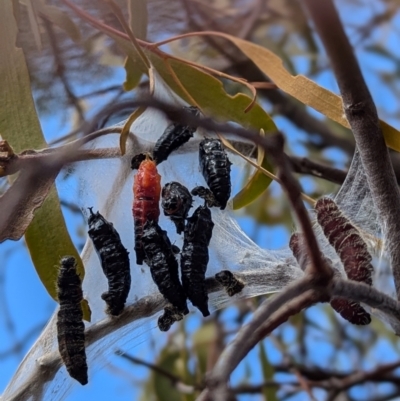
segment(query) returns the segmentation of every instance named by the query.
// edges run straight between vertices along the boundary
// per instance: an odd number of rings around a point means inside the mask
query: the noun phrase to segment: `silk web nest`
[[[99,210],[106,219],[112,222],[120,234],[122,242],[130,252],[132,285],[126,305],[126,310],[121,317],[113,321],[105,312],[105,305],[100,296],[107,288],[107,282],[92,244],[88,238],[81,255],[86,271],[83,287],[84,295],[89,302],[92,312],[92,321],[86,324],[86,341],[90,344],[86,350],[90,374],[90,367],[100,368],[107,362],[104,357],[121,347],[130,348],[144,341],[148,330],[155,327],[164,302],[151,278],[147,265],[139,266],[135,263],[133,224],[131,211],[133,175],[130,165],[131,157],[140,152],[151,152],[156,140],[170,123],[162,112],[148,108],[135,122],[131,128],[131,136],[127,144],[127,153],[123,158],[90,161],[76,164],[73,172],[79,180],[81,206],[87,220],[89,207]],[[247,298],[279,291],[289,283],[301,277],[303,273],[289,249],[274,251],[260,248],[243,233],[233,216],[230,203],[225,211],[212,207],[212,218],[215,224],[210,247],[210,261],[208,265],[207,278],[225,269],[229,269],[245,281],[246,285],[241,293],[232,298],[228,297],[225,291],[211,292],[209,301],[210,311],[225,307],[239,298]],[[59,358],[56,335],[56,311],[44,330],[21,364],[2,396],[4,400],[64,399],[75,382],[67,373]],[[365,175],[359,156],[356,151],[347,179],[334,199],[342,211],[362,231],[362,235],[375,259],[374,286],[387,293],[394,293],[392,276],[382,255],[381,230],[366,181]],[[198,143],[206,134],[199,128],[192,139],[157,168],[162,177],[162,186],[171,181],[178,181],[190,189],[204,184],[198,165]],[[315,231],[323,253],[343,272],[340,260],[332,247],[328,243],[319,226],[315,223]],[[155,88],[155,96],[160,100],[179,107],[184,104],[157,78]],[[160,224],[168,233],[172,242],[181,248],[183,239],[178,235],[172,222],[161,213]],[[93,148],[118,147],[119,135],[107,135],[90,144]],[[234,168],[242,169],[246,162],[238,156],[228,153]],[[196,198],[192,211],[203,202]],[[313,210],[310,217],[315,220]]]

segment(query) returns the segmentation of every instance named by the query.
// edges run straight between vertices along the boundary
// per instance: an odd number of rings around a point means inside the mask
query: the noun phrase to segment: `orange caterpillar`
[[[158,173],[156,166],[156,163],[148,158],[146,158],[140,165],[137,173],[134,178],[134,183],[133,188],[134,198],[132,211],[133,213],[135,237],[136,264],[142,265],[145,258],[144,250],[141,241],[144,226],[147,221],[153,221],[158,222],[160,211],[159,205],[161,190],[161,177]]]

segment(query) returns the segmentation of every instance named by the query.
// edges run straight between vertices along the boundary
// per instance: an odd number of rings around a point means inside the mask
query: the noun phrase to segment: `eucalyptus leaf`
[[[79,255],[73,244],[66,227],[61,210],[57,192],[53,183],[61,166],[56,164],[50,166],[33,164],[30,168],[23,169],[12,185],[0,199],[0,242],[9,239],[18,240],[26,232],[25,239],[35,268],[46,289],[52,298],[56,299],[56,293],[55,284],[58,273],[58,266],[60,258],[65,255],[73,255],[76,259],[81,280],[84,276],[84,267]],[[26,149],[34,149],[43,148],[47,146],[40,127],[31,92],[30,81],[24,55],[22,49],[15,46],[18,31],[13,12],[13,4],[9,1],[2,1],[0,5],[0,74],[2,81],[0,92],[0,132],[17,154]],[[87,311],[84,319],[89,319]]]

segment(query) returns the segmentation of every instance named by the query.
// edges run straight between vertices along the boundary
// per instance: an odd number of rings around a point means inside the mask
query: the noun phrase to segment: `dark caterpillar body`
[[[135,170],[139,169],[140,165],[147,157],[145,153],[140,153],[136,155],[131,159],[131,169]]]
[[[57,334],[59,350],[62,359],[70,376],[75,379],[83,385],[88,384],[88,369],[86,360],[85,345],[85,336],[84,332],[85,328],[83,321],[83,314],[81,304],[83,297],[80,278],[76,271],[76,260],[71,256],[62,257],[57,283],[57,289],[60,308],[57,315]]]
[[[155,162],[149,159],[146,159],[140,164],[138,172],[135,176],[133,189],[134,195],[134,199],[132,211],[134,220],[135,241],[136,263],[142,266],[145,256],[141,240],[144,226],[147,221],[153,221],[158,222],[160,211],[159,205],[161,189],[161,176],[158,174]]]
[[[205,283],[205,275],[209,258],[208,247],[212,236],[212,232],[214,224],[211,218],[211,213],[207,206],[199,206],[188,220],[184,232],[184,241],[181,256],[181,272],[182,284],[187,296],[194,306],[196,306],[202,313],[204,317],[210,314],[208,308],[208,296]]]
[[[210,207],[215,207],[213,206],[219,207],[220,205],[218,201],[216,199],[212,191],[209,189],[202,186],[196,186],[196,187],[192,189],[191,194],[195,196],[199,196],[201,198],[205,200],[207,206]]]
[[[181,234],[184,229],[185,223],[185,219],[187,218],[190,207],[191,208],[193,200],[191,195],[189,191],[186,187],[181,184],[177,182],[170,182],[165,185],[162,190],[162,207],[164,211],[164,215],[169,216],[174,223],[178,234]]]
[[[367,246],[357,230],[347,218],[342,213],[334,201],[329,198],[322,198],[317,201],[315,208],[317,212],[317,216],[318,222],[322,228],[326,237],[339,256],[343,264],[346,273],[349,279],[354,281],[363,282],[372,286],[372,277],[373,267],[371,263],[372,258],[368,251]]]
[[[368,325],[371,321],[371,315],[358,303],[342,298],[333,297],[330,302],[331,307],[346,320],[355,325]],[[310,259],[304,249],[303,243],[303,234],[295,233],[290,238],[289,246],[293,253],[302,270],[306,269]],[[322,259],[328,263],[328,260],[321,254]],[[339,272],[334,271],[334,275],[340,276]]]
[[[113,224],[107,221],[99,212],[93,213],[92,208],[89,208],[91,214],[88,220],[89,225],[89,229],[88,233],[101,262],[102,269],[108,280],[108,291],[102,294],[102,299],[107,303],[107,313],[116,316],[120,314],[123,309],[131,287],[131,282],[129,254],[122,243],[119,235]]]
[[[185,292],[179,280],[178,266],[178,262],[176,258],[170,241],[165,230],[161,229],[157,222],[149,220],[145,223],[142,238],[143,249],[146,257],[145,261],[150,268],[152,277],[160,292],[169,303],[176,309],[176,313],[183,316],[189,313],[187,306]]]
[[[164,132],[157,141],[154,148],[153,153],[153,157],[157,164],[159,164],[163,161],[167,160],[170,154],[177,149],[187,142],[192,138],[197,127],[192,127],[187,125],[183,125],[179,123],[174,123],[169,125]],[[195,116],[199,116],[200,112],[196,107],[183,107],[186,111],[195,115]]]
[[[228,270],[223,270],[221,271],[215,275],[215,279],[224,287],[227,293],[230,297],[241,292],[245,285],[244,284],[241,280],[236,277],[233,273]]]
[[[231,164],[220,140],[207,138],[200,142],[199,149],[199,161],[202,173],[206,181],[221,209],[225,209],[228,200],[231,192],[230,169]]]
[[[165,332],[169,330],[173,324],[174,322],[182,320],[183,317],[181,313],[178,311],[172,306],[166,306],[163,313],[159,318],[158,321],[158,326],[160,330]]]

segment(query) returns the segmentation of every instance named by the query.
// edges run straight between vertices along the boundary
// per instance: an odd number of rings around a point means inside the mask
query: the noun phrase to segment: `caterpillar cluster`
[[[317,220],[330,244],[334,248],[342,263],[348,279],[372,285],[372,277],[373,267],[371,263],[372,258],[368,251],[367,246],[357,230],[346,216],[344,216],[336,204],[332,199],[324,197],[318,200],[315,207],[317,214]],[[368,325],[371,321],[370,314],[358,303],[342,298],[335,297],[331,299],[330,304],[334,310],[340,314],[344,319],[355,325]],[[309,262],[308,256],[306,253],[302,244],[303,239],[301,234],[295,233],[290,240],[289,246],[293,253],[301,268],[305,270]],[[323,262],[331,266],[331,262],[321,255]],[[335,271],[334,274],[340,276],[339,272]]]
[[[149,266],[152,278],[161,293],[168,303],[158,321],[159,330],[167,331],[175,321],[181,320],[189,311],[187,304],[188,299],[207,317],[210,313],[208,307],[208,295],[205,283],[205,276],[209,259],[209,246],[214,225],[209,207],[225,208],[231,192],[230,173],[231,164],[221,142],[217,139],[204,139],[199,146],[199,162],[203,176],[209,188],[201,186],[194,188],[191,192],[179,182],[169,182],[161,189],[161,177],[157,170],[157,165],[168,158],[170,154],[192,138],[197,128],[174,123],[166,129],[155,145],[152,158],[147,155],[141,154],[134,156],[131,163],[132,169],[138,170],[134,177],[133,192],[134,197],[132,209],[134,225],[134,247],[137,265],[145,263]],[[81,305],[83,297],[80,279],[76,271],[76,262],[73,257],[67,256],[61,260],[58,281],[58,294],[60,305],[57,324],[59,351],[69,374],[83,385],[88,382],[83,315]],[[108,282],[108,290],[101,295],[106,304],[106,312],[111,316],[119,316],[123,310],[131,287],[129,253],[122,243],[119,234],[111,222],[107,221],[100,213],[89,208],[88,233]],[[166,231],[161,228],[158,223],[160,212],[160,197],[163,212],[175,225],[177,234],[183,234],[183,246],[181,251],[170,242]],[[244,289],[244,283],[228,271],[224,270],[216,275],[216,279],[227,292],[230,297]],[[193,201],[192,195],[201,197],[204,201],[204,205],[200,206],[189,216]],[[188,107],[188,112],[198,115],[200,111],[194,107]],[[180,263],[175,255],[180,252]]]
[[[131,167],[138,170],[137,176],[142,177],[148,176],[148,180],[135,178],[134,187],[134,204],[133,213],[135,228],[135,248],[137,261],[143,261],[149,266],[153,280],[169,304],[165,309],[158,322],[159,328],[163,331],[168,330],[174,322],[183,318],[188,312],[186,304],[188,298],[206,317],[210,314],[208,307],[208,296],[205,284],[205,276],[209,259],[208,249],[214,224],[212,221],[210,207],[225,208],[231,192],[230,173],[231,164],[221,142],[217,139],[205,139],[199,143],[199,163],[204,178],[209,188],[201,186],[194,188],[191,192],[179,182],[170,182],[164,185],[161,194],[161,205],[165,216],[169,217],[175,225],[177,234],[183,234],[183,246],[180,255],[180,282],[178,271],[178,263],[166,232],[158,224],[159,211],[158,206],[160,177],[152,172],[158,164],[164,161],[176,150],[192,137],[197,128],[173,123],[164,132],[156,142],[151,159],[149,155],[139,154],[132,158]],[[189,218],[189,214],[193,201],[192,195],[202,197],[206,204],[197,208]],[[148,191],[141,187],[145,181],[150,184],[153,192]],[[199,116],[198,109],[191,107],[187,111]],[[232,295],[242,289],[239,284],[234,291],[228,290]]]

